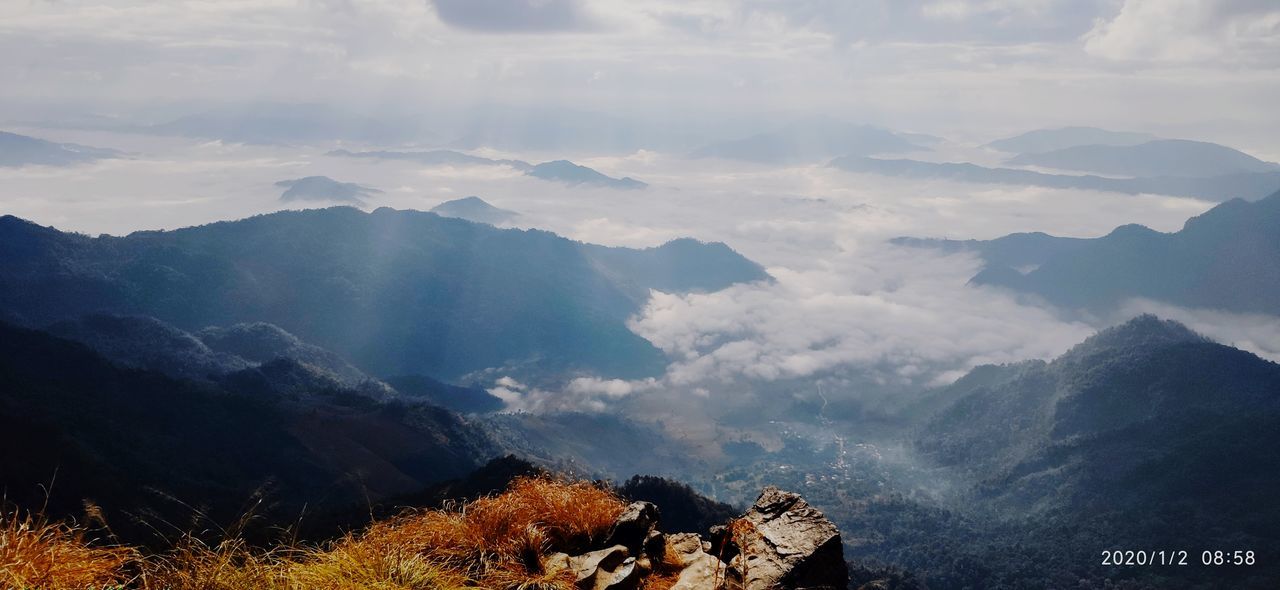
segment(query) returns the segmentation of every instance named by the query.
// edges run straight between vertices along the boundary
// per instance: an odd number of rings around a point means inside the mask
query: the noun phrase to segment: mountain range
[[[0,167],[16,167],[29,165],[64,166],[104,159],[122,158],[126,155],[118,150],[92,147],[69,143],[58,143],[23,135],[0,131]]]
[[[1121,146],[1134,145],[1160,139],[1147,133],[1115,131],[1085,126],[1072,126],[1053,129],[1041,129],[1029,131],[1012,137],[996,140],[985,145],[989,148],[1011,153],[1026,154],[1048,152],[1078,146]]]
[[[1232,200],[1188,220],[1179,232],[1161,233],[1139,225],[1125,225],[1102,237],[1087,240],[1040,238],[1054,247],[1039,250],[1045,256],[1041,260],[1027,259],[1022,262],[1038,267],[1024,275],[996,261],[972,280],[976,284],[994,285],[1034,294],[1064,307],[1099,309],[1111,308],[1130,298],[1140,297],[1186,306],[1218,309],[1244,313],[1280,314],[1280,302],[1273,294],[1280,292],[1280,191],[1256,202]],[[975,247],[984,253],[996,247],[988,242]]]
[[[1235,149],[1217,144],[1197,141],[1168,139],[1157,140],[1131,145],[1077,145],[1049,151],[1023,154],[1009,160],[1009,164],[1024,166],[1028,165],[1106,175],[1133,177],[1217,177],[1239,174],[1280,172],[1280,164],[1264,161]]]
[[[629,177],[616,178],[605,175],[591,168],[565,160],[556,160],[534,165],[524,161],[508,159],[492,159],[450,150],[404,151],[370,151],[356,152],[341,149],[327,152],[327,156],[357,158],[365,158],[410,161],[430,166],[452,165],[457,166],[507,166],[535,178],[563,183],[571,186],[588,185],[627,190],[647,188],[647,184]]]
[[[485,369],[542,375],[585,369],[607,376],[640,377],[659,374],[666,365],[661,351],[626,328],[626,320],[641,308],[653,287],[674,292],[721,289],[734,283],[768,279],[763,269],[723,245],[681,241],[637,252],[581,244],[540,230],[505,230],[428,213],[381,208],[370,213],[340,208],[284,212],[178,230],[137,232],[124,237],[71,235],[8,216],[0,220],[0,317],[36,327],[93,313],[151,316],[191,333],[210,327],[265,321],[348,359],[376,375],[426,374],[448,380]],[[676,265],[669,256],[678,250],[683,256]]]
[[[1130,194],[1150,193],[1197,198],[1214,201],[1224,201],[1236,198],[1255,200],[1271,194],[1280,184],[1280,171],[1258,172],[1242,172],[1210,177],[1165,176],[1159,177],[1115,178],[1092,175],[1053,174],[1014,168],[992,168],[969,163],[941,163],[904,159],[890,159],[850,156],[833,159],[829,165],[850,172],[909,178],[951,180],[964,182],[1103,191]]]

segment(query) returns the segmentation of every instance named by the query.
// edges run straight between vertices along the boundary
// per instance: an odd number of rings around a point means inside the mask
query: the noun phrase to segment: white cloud
[[[1280,5],[1266,0],[1126,0],[1118,14],[1111,20],[1102,19],[1083,37],[1085,50],[1091,54],[1109,59],[1120,60],[1170,62],[1213,62],[1246,65],[1253,63],[1274,65],[1280,62]]]

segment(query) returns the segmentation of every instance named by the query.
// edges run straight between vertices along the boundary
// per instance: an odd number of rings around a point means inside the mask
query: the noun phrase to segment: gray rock
[[[725,571],[724,565],[716,558],[705,552],[703,543],[698,535],[690,533],[668,535],[666,546],[666,557],[675,565],[682,568],[676,582],[670,590],[718,590]]]
[[[639,501],[631,503],[615,521],[607,538],[606,545],[623,545],[636,555],[644,553],[661,556],[661,533],[657,531],[660,515],[657,506],[649,502]]]
[[[636,558],[631,555],[625,546],[617,545],[608,548],[568,558],[568,566],[575,575],[575,585],[582,590],[632,590],[636,588],[641,577],[641,573],[636,565]]]
[[[812,507],[798,495],[770,486],[765,489],[755,503],[730,531],[741,553],[730,561],[727,576],[731,580],[742,580],[745,588],[760,590],[777,588],[798,589],[845,589],[848,584],[848,574],[843,556],[843,547],[838,529],[818,510]]]

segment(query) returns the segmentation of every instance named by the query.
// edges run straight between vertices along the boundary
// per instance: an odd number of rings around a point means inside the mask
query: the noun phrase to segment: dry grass
[[[136,551],[123,547],[95,546],[87,542],[82,528],[60,523],[50,523],[42,517],[5,510],[0,512],[0,589],[80,590],[117,587],[131,581],[125,570],[137,557]]]
[[[568,483],[545,478],[516,480],[505,493],[446,510],[415,511],[372,525],[366,530],[317,547],[298,546],[259,550],[234,537],[213,546],[188,537],[163,554],[143,557],[131,548],[93,547],[85,541],[83,531],[74,527],[5,517],[0,528],[0,589],[97,590],[114,586],[142,590],[447,590],[470,588],[501,590],[572,590],[574,581],[570,572],[545,573],[542,558],[552,551],[577,552],[600,542],[626,505],[613,493],[584,482]],[[127,578],[121,573],[127,570],[138,574]]]

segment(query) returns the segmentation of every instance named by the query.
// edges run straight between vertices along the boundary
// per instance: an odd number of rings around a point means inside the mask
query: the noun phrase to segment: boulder
[[[666,546],[666,557],[671,564],[682,569],[675,583],[670,590],[720,590],[725,569],[719,560],[705,552],[703,542],[698,535],[690,533],[668,535]]]
[[[582,590],[635,590],[642,575],[636,566],[636,558],[632,556],[625,546],[616,545],[605,549],[567,558],[569,569],[574,573],[576,586]]]
[[[726,532],[740,553],[729,560],[727,578],[732,581],[741,580],[743,587],[752,590],[783,588],[790,589],[845,589],[848,584],[848,573],[844,559],[842,542],[838,529],[818,510],[812,507],[798,495],[767,486],[755,503],[742,518],[730,524]]]
[[[661,534],[658,530],[660,515],[657,506],[649,502],[640,501],[631,503],[615,521],[606,540],[606,545],[624,545],[635,555],[646,553],[660,556]]]

